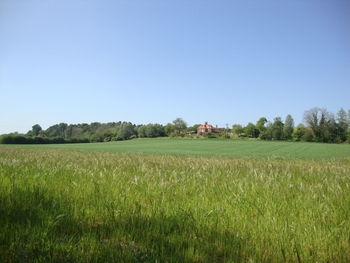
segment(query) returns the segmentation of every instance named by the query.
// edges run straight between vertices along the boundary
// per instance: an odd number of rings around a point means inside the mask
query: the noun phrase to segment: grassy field
[[[125,141],[102,143],[71,144],[41,145],[25,145],[15,146],[11,145],[11,147],[17,147],[35,149],[57,149],[77,151],[119,152],[128,153],[172,154],[179,155],[214,156],[234,157],[275,158],[321,159],[328,158],[350,157],[350,144],[345,144],[341,145],[337,144],[282,142],[275,142],[257,141],[241,140],[189,139],[174,139],[163,138],[159,139],[138,139]]]
[[[289,159],[266,159],[198,157],[128,153],[72,152],[43,149],[40,145],[40,149],[21,149],[13,147],[0,147],[0,262],[319,262],[350,262],[350,158],[311,160]],[[135,141],[105,144],[50,146],[65,149],[117,151],[124,147],[130,151],[139,151],[139,145],[145,144],[142,151],[176,153],[188,146],[182,145],[185,141],[159,140],[159,146],[150,147],[148,139]],[[277,150],[278,143],[242,142],[230,143],[225,152],[228,156],[243,155],[232,149],[241,144],[270,147],[269,157],[277,153],[287,157],[295,149],[294,154],[302,158],[307,157],[304,152],[313,147],[314,157],[325,157],[316,151],[324,146],[317,144],[295,144],[281,143],[285,150]],[[191,141],[190,145],[198,145],[194,152],[223,154],[220,141],[208,141],[205,145],[200,141]],[[173,143],[175,147],[168,151],[161,147],[162,143]],[[335,151],[332,145],[324,145],[328,152]],[[265,156],[261,148],[254,156]],[[253,149],[245,151],[244,157],[252,153]],[[349,150],[345,150],[338,156],[344,156]],[[341,145],[334,145],[342,149],[349,149]],[[103,145],[104,149],[98,149],[96,145]]]

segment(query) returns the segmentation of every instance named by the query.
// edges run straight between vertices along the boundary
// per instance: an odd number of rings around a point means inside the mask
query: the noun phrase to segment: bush
[[[306,129],[304,135],[302,136],[302,140],[308,142],[313,142],[315,139],[314,135],[311,129]]]
[[[208,138],[214,138],[218,137],[214,134],[215,133],[209,132],[204,135]]]
[[[47,137],[38,137],[40,136],[32,137],[20,135],[4,135],[0,137],[0,143],[3,144],[52,144],[73,143],[88,143],[89,141],[88,139],[84,138],[83,139],[73,138],[69,139],[65,139],[61,137],[55,137],[51,138]]]
[[[173,132],[169,134],[169,137],[180,137],[181,135],[181,134]]]

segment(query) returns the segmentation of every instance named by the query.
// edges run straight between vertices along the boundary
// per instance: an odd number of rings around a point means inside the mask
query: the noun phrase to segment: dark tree
[[[261,132],[264,132],[266,129],[265,124],[267,123],[267,119],[265,117],[261,117],[257,122],[256,124],[256,128]]]
[[[347,137],[347,134],[349,126],[349,122],[348,117],[345,110],[342,108],[338,111],[337,116],[338,127],[337,131],[340,141],[342,142],[346,141]]]
[[[244,128],[245,134],[249,137],[253,138],[257,138],[259,135],[259,130],[257,129],[256,128],[254,124],[252,123],[248,123],[248,125]]]
[[[328,137],[328,128],[329,114],[326,109],[322,108],[318,108],[316,107],[309,110],[304,113],[304,120],[308,126],[312,131],[316,141],[321,142],[327,142],[329,138]]]
[[[287,140],[291,140],[294,128],[294,121],[291,115],[287,115],[284,125],[283,130],[283,138]]]
[[[42,129],[40,125],[38,124],[36,124],[32,126],[32,135],[34,136],[38,136],[42,131]]]
[[[272,125],[272,139],[277,140],[282,140],[283,138],[283,133],[284,125],[280,117],[276,117],[274,120],[274,123]]]

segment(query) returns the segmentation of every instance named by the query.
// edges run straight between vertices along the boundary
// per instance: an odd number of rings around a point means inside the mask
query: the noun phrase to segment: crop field
[[[195,156],[239,157],[268,158],[287,158],[310,159],[316,159],[350,157],[350,144],[344,144],[307,143],[303,142],[279,142],[239,140],[193,139],[178,139],[159,138],[155,139],[139,139],[124,141],[101,143],[67,144],[24,145],[8,145],[5,147],[15,147],[35,149],[55,149],[77,151],[112,152],[133,153],[165,154]]]
[[[295,144],[295,156],[303,158],[308,146],[314,147],[314,156],[320,160],[306,160],[294,158],[253,158],[207,157],[155,154],[63,151],[48,149],[46,145],[37,146],[33,149],[0,146],[0,262],[350,262],[350,158],[325,158],[326,153],[318,154],[323,145],[315,144]],[[100,144],[105,151],[120,151],[119,145],[137,153],[134,143],[147,144],[149,140]],[[80,145],[51,145],[48,147],[76,150],[98,150],[95,144]],[[289,150],[271,150],[279,144],[271,143],[269,155],[278,152],[277,156],[288,157],[294,146],[284,143]],[[165,151],[159,139],[159,146],[145,146],[143,152],[174,153],[176,148]],[[225,153],[229,156],[250,156],[230,150],[228,146]],[[348,148],[339,146],[339,157],[347,156]],[[333,152],[331,145],[325,145],[328,154]],[[178,140],[180,149],[184,149],[183,140]],[[204,146],[197,145],[203,153],[207,153]],[[255,157],[263,156],[263,150],[259,150]],[[222,153],[213,146],[211,150],[215,153]],[[241,142],[252,143],[259,149],[260,144],[256,142]],[[232,147],[239,146],[240,142],[233,142]],[[221,145],[219,141],[211,141],[215,145]]]

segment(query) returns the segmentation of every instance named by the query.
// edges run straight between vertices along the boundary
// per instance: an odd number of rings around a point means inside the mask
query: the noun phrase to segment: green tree
[[[244,132],[244,127],[243,129],[242,125],[238,124],[234,124],[232,127],[232,133],[236,135],[238,137],[240,137]]]
[[[32,135],[34,136],[38,136],[42,131],[42,127],[38,124],[36,124],[32,126]]]
[[[77,138],[82,137],[82,136],[84,132],[83,128],[79,127],[73,127],[71,132],[71,136],[74,138]]]
[[[283,138],[283,131],[284,125],[280,117],[276,117],[274,120],[274,123],[272,125],[272,139],[277,140],[282,140]]]
[[[94,122],[90,123],[89,127],[89,131],[93,134],[95,133],[97,129],[101,126],[101,123],[97,122]]]
[[[261,132],[264,132],[266,129],[265,124],[267,123],[267,119],[265,117],[261,117],[257,122],[256,124],[256,128]]]
[[[314,139],[319,142],[327,142],[329,138],[326,136],[330,133],[328,133],[328,128],[329,114],[326,109],[322,108],[318,108],[316,107],[304,112],[304,120],[309,128],[312,130]]]
[[[342,108],[338,111],[337,116],[338,129],[337,130],[339,138],[341,142],[346,141],[347,137],[347,133],[349,126],[349,120],[345,110]]]
[[[302,138],[303,141],[311,142],[315,141],[315,137],[313,132],[311,128],[307,127],[305,130],[305,132]]]
[[[146,124],[148,125],[143,125],[140,127],[139,128],[139,137],[147,137],[152,138],[157,137],[161,137],[166,135],[163,126],[159,124]]]
[[[136,135],[135,128],[135,127],[132,123],[126,122],[125,122],[121,124],[118,130],[116,139],[119,140],[125,140],[130,139],[131,136]]]
[[[259,138],[263,140],[272,140],[272,124],[269,120],[264,126],[264,128],[261,132],[260,130]]]
[[[56,124],[52,126],[51,126],[45,131],[45,135],[48,137],[59,137],[66,138],[66,130],[68,126],[66,123],[59,123],[61,124]]]
[[[286,117],[283,129],[283,138],[287,140],[291,140],[294,128],[294,121],[291,115],[287,115],[287,117]]]
[[[67,138],[66,130],[68,126],[68,124],[66,123],[60,123],[58,126],[59,132],[59,136],[65,138]]]
[[[306,132],[306,129],[304,125],[302,124],[300,124],[296,127],[295,128],[293,132],[292,137],[294,141],[302,141],[304,136]]]
[[[244,128],[245,134],[249,137],[253,138],[257,138],[259,134],[259,130],[257,129],[256,128],[254,124],[252,123],[248,123],[248,125]]]
[[[186,129],[186,131],[191,132],[197,132],[197,128],[202,124],[196,124],[192,126],[191,126]]]
[[[141,125],[137,127],[137,131],[138,137],[142,138],[146,137],[146,129],[145,125]]]
[[[173,124],[169,123],[164,127],[164,128],[166,135],[169,136],[174,132],[175,128]]]
[[[187,127],[187,123],[181,118],[177,118],[173,121],[173,125],[175,129],[175,130],[182,131],[186,129]]]
[[[327,122],[327,127],[326,134],[327,142],[335,143],[339,143],[343,141],[343,140],[341,137],[341,133],[342,133],[340,125],[336,122],[334,115],[335,114],[330,113]],[[346,138],[346,134],[344,134],[344,141]]]

